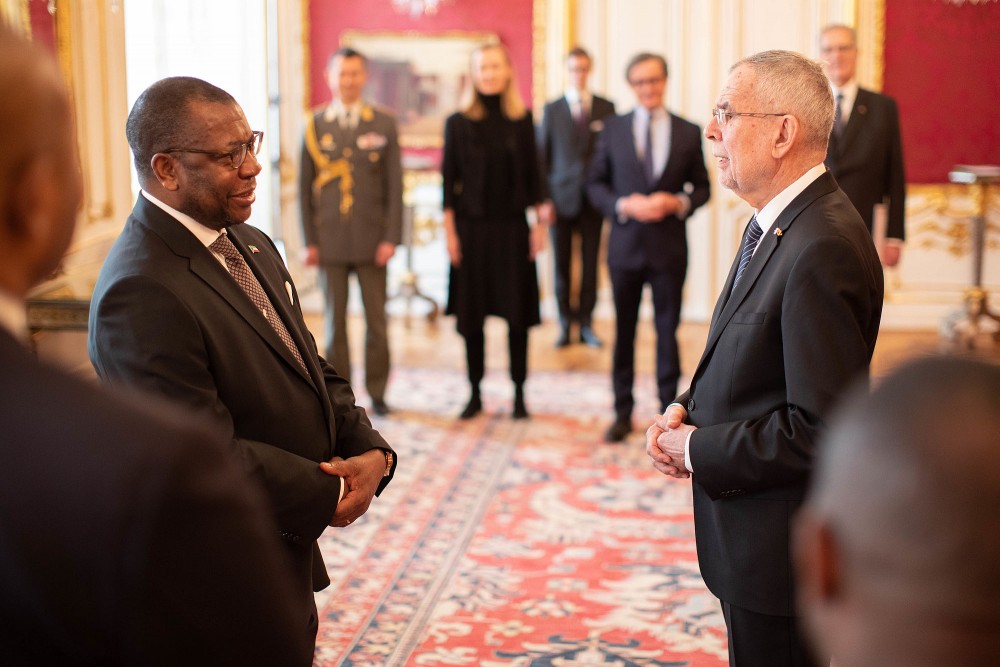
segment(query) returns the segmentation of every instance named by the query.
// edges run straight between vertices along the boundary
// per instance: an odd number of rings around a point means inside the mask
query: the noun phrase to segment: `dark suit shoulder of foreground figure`
[[[223,444],[221,436],[191,425],[191,420],[156,400],[117,396],[42,365],[0,328],[0,441],[0,662],[9,665],[261,665],[308,664],[312,648],[293,623],[295,613],[287,564],[258,496]]]

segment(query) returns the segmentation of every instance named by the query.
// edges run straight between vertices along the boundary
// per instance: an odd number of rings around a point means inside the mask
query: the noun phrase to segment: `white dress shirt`
[[[839,88],[831,84],[831,87],[835,103],[839,94],[843,96],[840,104],[841,112],[841,122],[842,126],[846,127],[853,109],[857,96],[859,87],[855,80],[850,80],[843,87]]]

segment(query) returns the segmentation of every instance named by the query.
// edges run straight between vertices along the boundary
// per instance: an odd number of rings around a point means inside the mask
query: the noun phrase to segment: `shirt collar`
[[[635,110],[636,117],[645,123],[648,123],[651,118],[654,123],[657,123],[665,119],[669,118],[669,115],[664,107],[657,107],[651,110],[651,111],[639,105]]]
[[[852,104],[855,99],[856,99],[859,87],[856,80],[852,79],[840,87],[838,87],[831,83],[831,89],[835,101],[838,95],[842,95],[844,102]]]
[[[565,90],[564,95],[567,101],[571,106],[578,103],[588,104],[593,94],[586,90],[581,91],[571,87],[567,87]]]
[[[763,231],[766,234],[778,217],[791,202],[814,181],[826,171],[825,165],[821,163],[811,168],[777,195],[760,210],[755,212],[757,222]]]
[[[348,105],[344,105],[342,101],[338,99],[331,101],[324,111],[324,120],[330,122],[344,117],[347,109],[350,109],[354,114],[356,118],[360,119],[360,115],[364,105],[364,100],[359,98],[354,104]]]
[[[161,201],[144,190],[139,190],[144,197],[176,220],[191,232],[206,248],[220,236],[220,230],[213,229],[200,223],[190,216],[177,210]]]

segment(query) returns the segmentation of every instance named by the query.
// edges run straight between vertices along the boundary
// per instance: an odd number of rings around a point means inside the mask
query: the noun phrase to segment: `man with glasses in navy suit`
[[[622,442],[632,429],[635,340],[639,309],[644,285],[651,285],[657,341],[656,376],[661,409],[673,401],[681,373],[676,332],[680,317],[682,292],[687,266],[686,219],[709,199],[710,187],[702,150],[700,129],[694,124],[665,110],[664,102],[669,68],[663,56],[642,52],[631,60],[625,74],[639,104],[633,112],[608,119],[600,136],[588,180],[588,194],[593,204],[611,220],[607,259],[616,310],[616,333],[612,370],[616,418],[604,436],[608,442]]]

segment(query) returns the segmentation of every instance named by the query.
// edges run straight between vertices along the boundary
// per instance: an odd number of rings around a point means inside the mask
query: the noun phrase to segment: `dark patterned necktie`
[[[223,233],[213,243],[209,245],[209,249],[223,256],[230,273],[234,279],[264,316],[304,370],[308,373],[303,359],[285,324],[275,309],[256,277],[252,272],[243,256],[228,238],[227,234]]]
[[[839,140],[843,133],[843,125],[842,110],[843,94],[839,92],[836,97],[836,101],[834,121],[833,130],[835,135]]]
[[[763,233],[763,232],[754,215],[750,223],[748,231],[740,257],[737,273],[733,285],[733,290],[737,286],[745,270],[751,259]]]
[[[645,146],[643,158],[643,168],[645,177],[648,185],[652,186],[655,180],[653,154],[652,147],[652,131],[653,117],[650,113],[646,129]]]

